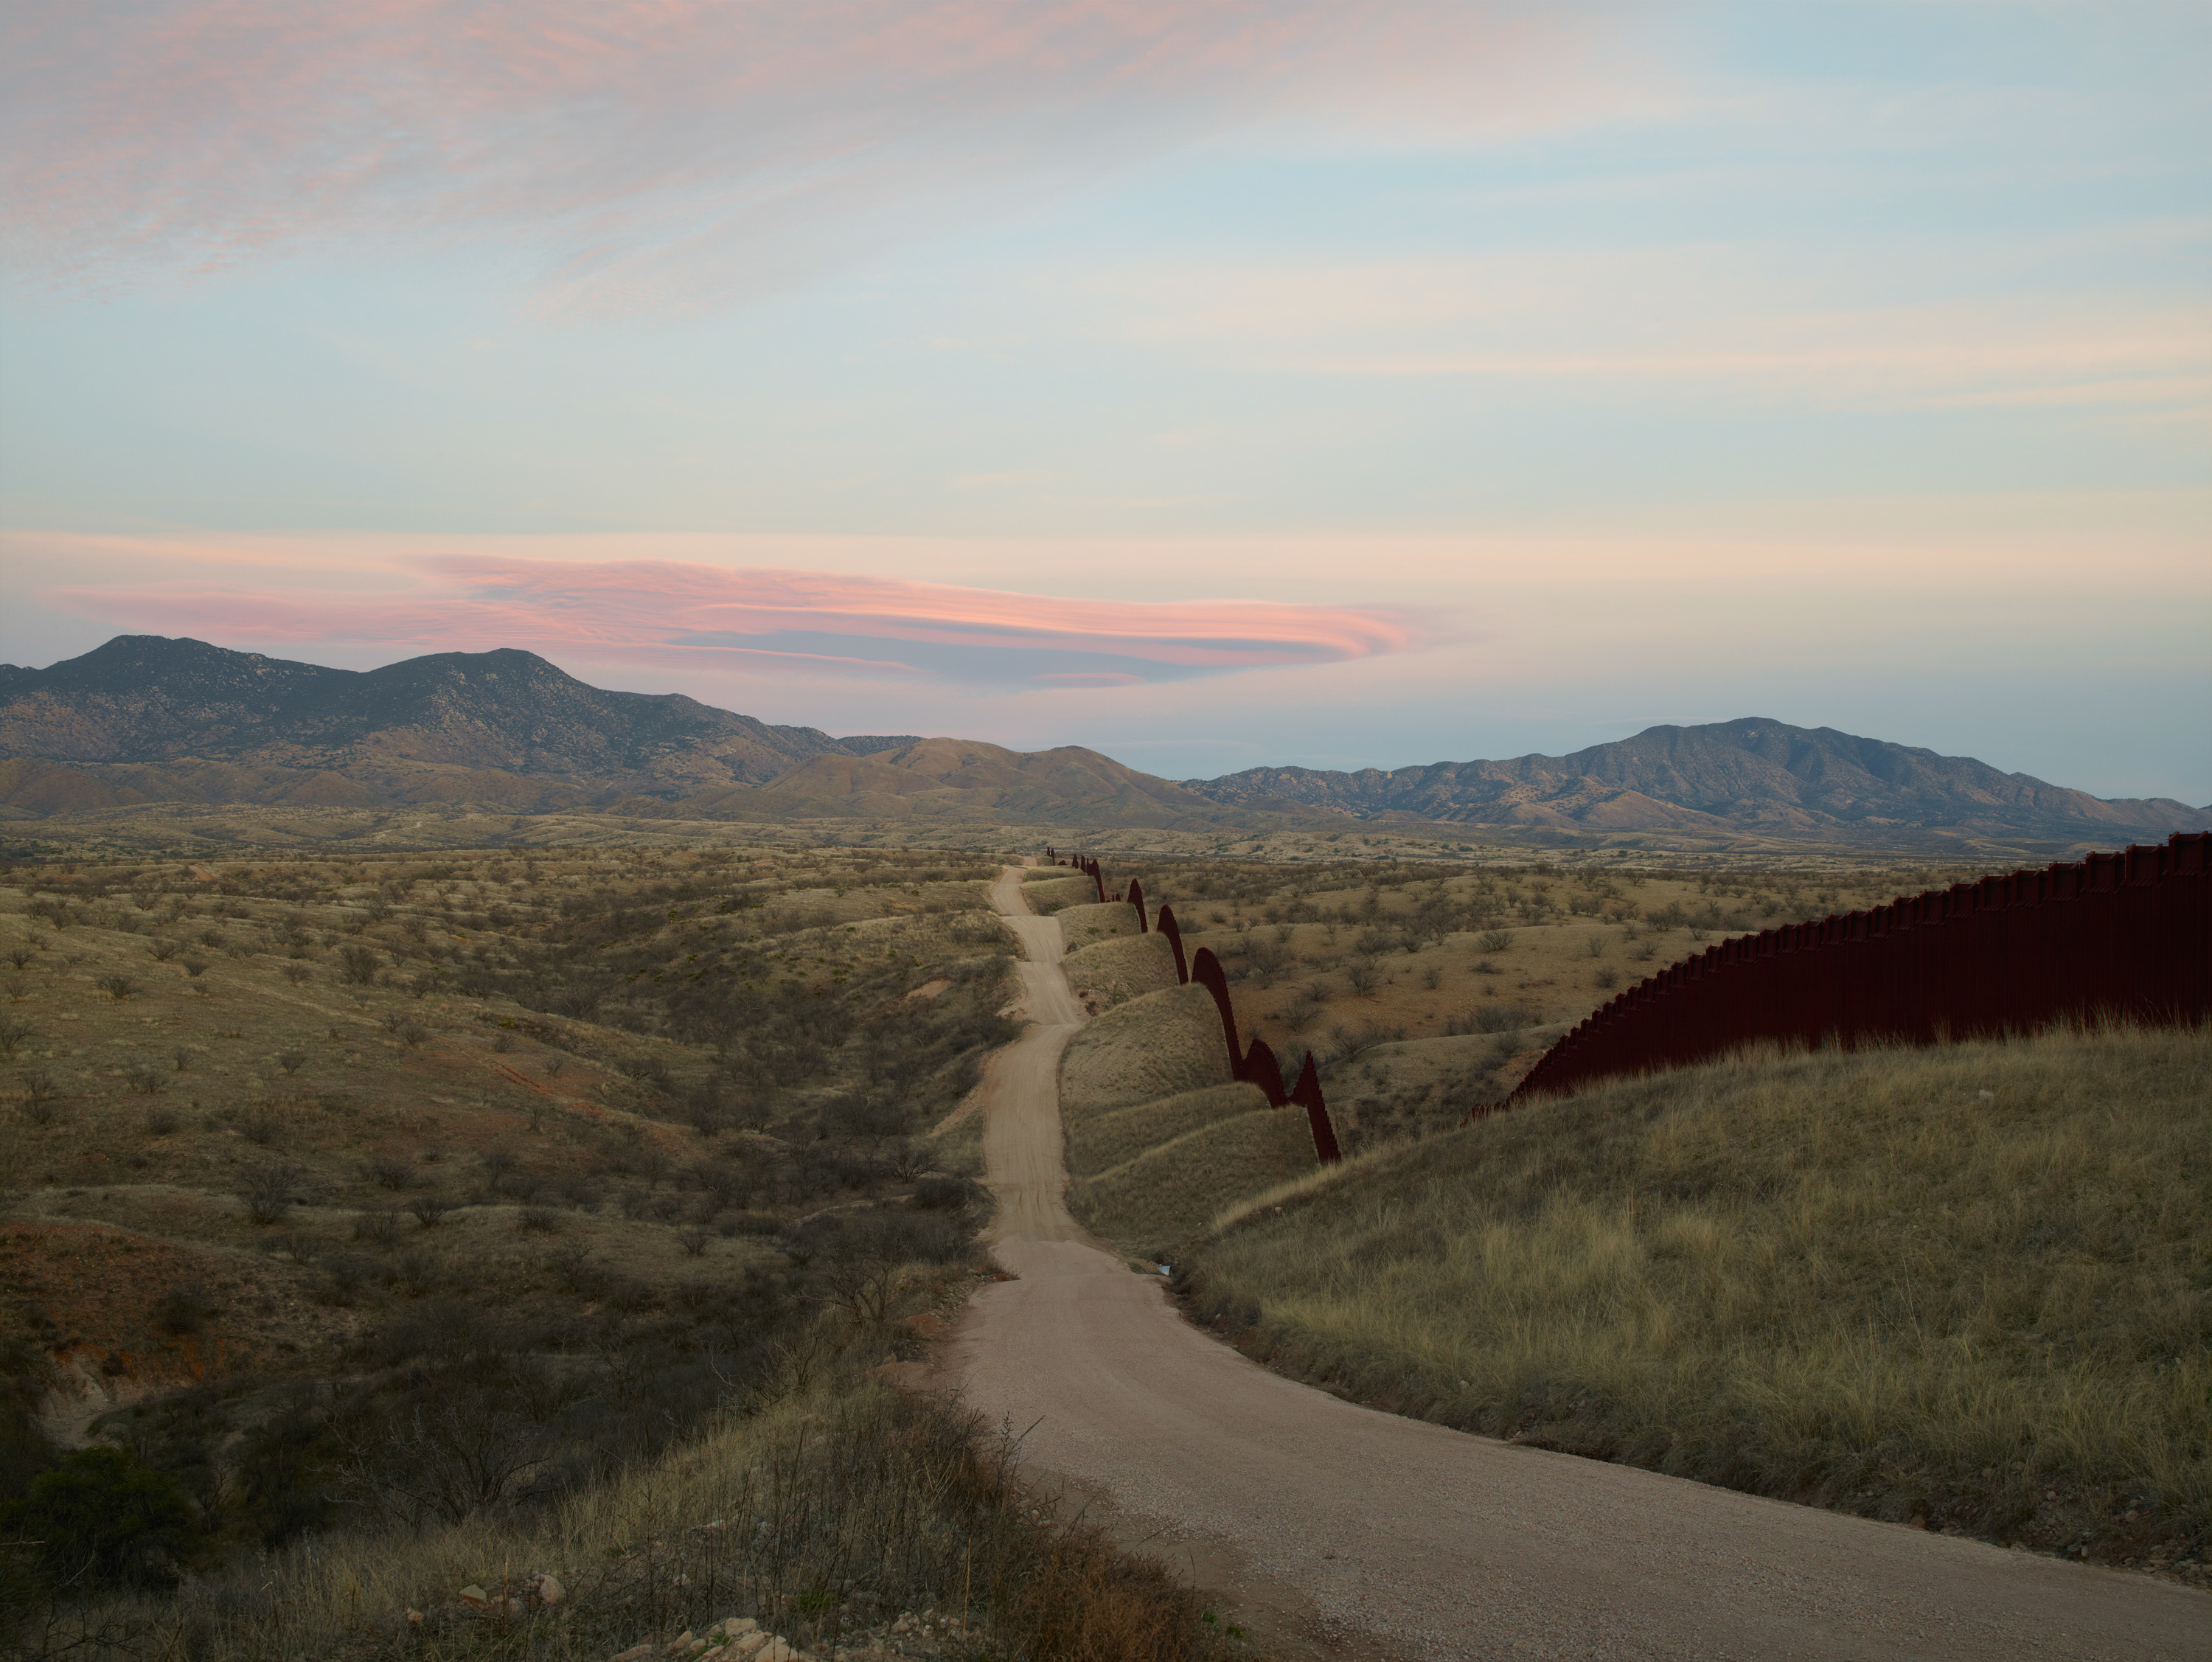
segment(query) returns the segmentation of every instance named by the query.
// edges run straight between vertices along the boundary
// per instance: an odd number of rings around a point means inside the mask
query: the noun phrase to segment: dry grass
[[[884,1625],[903,1610],[930,1610],[960,1623],[970,1654],[1079,1662],[1188,1662],[1223,1651],[1191,1596],[1158,1566],[1121,1556],[1092,1527],[1060,1525],[1010,1480],[1012,1448],[944,1407],[847,1379],[790,1393],[760,1414],[729,1416],[707,1436],[526,1521],[473,1519],[457,1525],[381,1536],[342,1536],[241,1566],[161,1603],[123,1599],[70,1611],[17,1635],[17,1654],[110,1658],[287,1659],[492,1658],[574,1662],[744,1614],[809,1649],[882,1640]],[[542,1571],[557,1574],[568,1597],[506,1619],[474,1613],[454,1602],[462,1586],[514,1588]]]
[[[2203,1030],[2069,1033],[1918,1050],[1759,1054],[1601,1087],[1360,1157],[1231,1209],[1191,1269],[1201,1311],[1278,1363],[1402,1412],[1759,1492],[2153,1568],[2193,1563],[2212,1516],[2212,1035]]]
[[[1085,876],[1052,876],[1048,867],[1036,874],[1024,876],[1024,896],[1032,910],[1041,915],[1054,915],[1066,909],[1097,904],[1097,883]]]
[[[1197,986],[1175,987],[1130,1001],[1086,1025],[1070,1042],[1062,1058],[1060,1085],[1062,1115],[1071,1123],[1082,1117],[1227,1082],[1232,1078],[1230,1059],[1218,1012],[1211,996]]]
[[[1257,1087],[1248,1083],[1222,1085],[1078,1119],[1066,1128],[1064,1160],[1072,1178],[1093,1178],[1205,1126],[1267,1107],[1265,1098]]]
[[[1139,932],[1134,907],[1122,901],[1068,906],[1058,911],[1066,950],[1073,951],[1115,938],[1137,936]]]
[[[1165,939],[1155,933],[1138,936],[1103,940],[1072,953],[1063,965],[1073,989],[1095,1014],[1145,995],[1176,986],[1173,954]]]
[[[1094,1176],[1072,1184],[1067,1202],[1072,1214],[1095,1234],[1152,1256],[1175,1257],[1226,1202],[1316,1166],[1316,1157],[1307,1119],[1302,1110],[1261,1108],[1209,1121]],[[1192,1097],[1170,1099],[1176,1105],[1190,1104]],[[1257,1094],[1254,1087],[1229,1087]]]

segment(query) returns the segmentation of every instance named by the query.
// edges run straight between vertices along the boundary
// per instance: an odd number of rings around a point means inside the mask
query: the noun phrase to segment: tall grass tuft
[[[2212,1505],[2212,1038],[2204,1029],[2071,1032],[1920,1050],[1751,1053],[1548,1101],[1290,1183],[1225,1212],[1189,1269],[1200,1310],[1285,1367],[1402,1412],[1749,1490],[1993,1537],[2156,1563],[2201,1552]]]

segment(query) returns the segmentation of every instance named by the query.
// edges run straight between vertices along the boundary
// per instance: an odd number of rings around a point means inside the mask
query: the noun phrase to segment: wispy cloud
[[[1591,37],[1587,18],[1523,0],[1378,0],[1352,8],[1325,0],[374,0],[338,8],[267,0],[15,7],[4,43],[4,188],[15,259],[58,283],[95,285],[225,267],[329,242],[503,242],[526,249],[555,304],[611,309],[697,307],[775,289],[869,247],[1086,179],[1241,122],[1304,113],[1547,121],[1571,100],[1543,96]]]
[[[811,571],[729,568],[665,560],[583,562],[453,554],[396,563],[392,574],[411,579],[400,589],[303,590],[298,584],[215,584],[193,581],[48,587],[38,597],[50,606],[137,631],[204,634],[222,642],[336,647],[384,646],[396,652],[522,647],[562,660],[791,671],[826,677],[901,677],[989,686],[1117,686],[1273,667],[1334,662],[1404,650],[1419,643],[1422,633],[1398,610],[1224,600],[1158,603],[1076,599]]]

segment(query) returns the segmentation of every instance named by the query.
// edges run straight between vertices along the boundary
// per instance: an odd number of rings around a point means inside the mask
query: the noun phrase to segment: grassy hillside
[[[1750,1056],[1601,1088],[1368,1154],[1240,1207],[1179,1273],[1200,1313],[1273,1361],[1359,1398],[1448,1423],[1762,1493],[2123,1563],[2180,1568],[2197,1577],[2212,1510],[2212,1035],[2201,1030],[2066,1034],[1917,1050]]]
[[[1073,989],[1094,1014],[1141,995],[1177,985],[1172,952],[1165,938],[1157,934],[1103,939],[1071,953],[1065,961],[1065,971]]]
[[[731,1401],[774,1388],[794,1354],[896,1355],[904,1314],[957,1300],[969,1272],[977,1193],[921,1135],[970,1088],[983,1054],[1016,1031],[995,1014],[1012,991],[1005,931],[986,912],[983,864],[930,857],[720,847],[665,855],[641,850],[38,862],[0,874],[0,1504],[77,1471],[79,1444],[127,1454],[125,1478],[173,1502],[176,1525],[102,1571],[123,1583],[208,1575],[350,1529],[489,1519],[527,1533],[551,1507],[616,1479],[707,1428]],[[40,1531],[0,1512],[0,1607],[42,1583],[81,1589],[75,1566],[34,1562],[20,1547]]]
[[[1146,1256],[1175,1254],[1224,1208],[1277,1183],[1316,1170],[1316,1158],[1307,1117],[1296,1108],[1269,1109],[1257,1087],[1245,1083],[1150,1104],[1101,1118],[1164,1117],[1211,1098],[1208,1107],[1233,1109],[1071,1184],[1070,1212],[1093,1233]]]
[[[1211,996],[1196,986],[1181,986],[1151,994],[1121,1005],[1085,1026],[1069,1043],[1060,1062],[1060,1100],[1063,1114],[1071,1125],[1084,1117],[1230,1081],[1232,1069],[1218,1014]]]

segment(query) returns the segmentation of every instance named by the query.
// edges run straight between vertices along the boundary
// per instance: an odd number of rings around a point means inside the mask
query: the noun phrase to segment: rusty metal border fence
[[[1222,1024],[1235,1081],[1256,1084],[1272,1107],[1298,1106],[1306,1111],[1318,1160],[1324,1165],[1338,1163],[1341,1155],[1319,1080],[1316,1060],[1309,1050],[1295,1085],[1285,1088],[1279,1061],[1272,1048],[1255,1035],[1249,1047],[1243,1046],[1226,977],[1217,956],[1205,947],[1188,958],[1171,906],[1158,906],[1156,924],[1148,918],[1146,898],[1139,881],[1132,879],[1126,892],[1108,894],[1100,862],[1078,855],[1063,858],[1048,845],[1044,855],[1056,866],[1066,864],[1095,879],[1100,899],[1124,899],[1135,907],[1140,933],[1157,932],[1168,941],[1173,955],[1179,985],[1198,984],[1212,994]]]
[[[1960,884],[1862,911],[1735,938],[1680,962],[1613,999],[1550,1048],[1503,1103],[1474,1111],[1477,1115],[1605,1078],[1697,1062],[1756,1039],[1817,1044],[1885,1041],[1923,1044],[2112,1016],[2159,1024],[2202,1022],[2212,1013],[2212,833],[2175,833],[2168,841]]]

